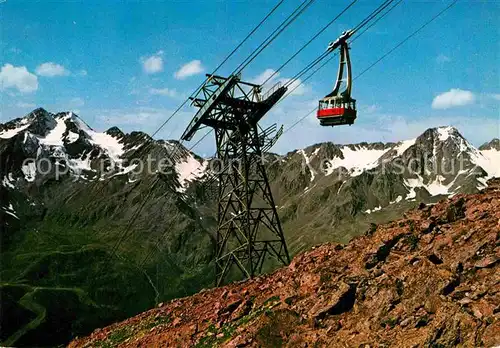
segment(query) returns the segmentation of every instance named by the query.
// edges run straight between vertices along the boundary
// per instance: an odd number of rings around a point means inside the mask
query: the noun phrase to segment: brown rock
[[[110,335],[126,330],[131,336],[119,344],[124,347],[190,347],[202,342],[223,347],[253,347],[266,346],[309,347],[365,347],[454,347],[500,346],[500,275],[499,263],[500,180],[491,181],[488,189],[476,194],[456,196],[432,206],[406,212],[407,219],[378,226],[372,234],[355,238],[344,247],[334,244],[323,244],[310,251],[297,255],[289,266],[251,280],[230,284],[221,289],[206,290],[191,297],[171,301],[127,320],[95,331],[87,337],[79,338],[70,343],[70,347],[94,347],[108,344]],[[171,322],[144,329],[144,323],[155,323],[155,318],[167,316],[174,318]],[[406,242],[412,225],[412,240],[418,240],[418,248],[410,248]]]
[[[490,255],[482,259],[474,264],[474,267],[479,268],[486,268],[493,267],[499,260],[500,262],[500,258],[495,255]]]
[[[330,292],[318,298],[315,304],[309,311],[309,318],[320,319],[324,317],[328,314],[340,314],[351,309],[354,303],[355,299],[356,288],[342,282],[337,285],[337,289]]]

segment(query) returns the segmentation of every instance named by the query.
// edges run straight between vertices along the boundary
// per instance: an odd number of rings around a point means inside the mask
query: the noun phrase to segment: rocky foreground
[[[500,345],[500,180],[489,182],[489,187],[480,193],[469,195],[458,195],[432,206],[421,205],[418,209],[406,213],[404,219],[380,226],[373,226],[364,236],[353,239],[348,245],[324,244],[296,257],[289,266],[268,275],[219,288],[203,291],[193,296],[175,300],[122,322],[97,330],[88,337],[77,339],[69,347],[166,347],[277,347],[281,346],[300,347],[492,347]]]

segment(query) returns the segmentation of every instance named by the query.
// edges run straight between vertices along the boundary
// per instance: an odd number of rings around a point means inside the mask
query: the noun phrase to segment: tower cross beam
[[[288,87],[278,87],[263,99],[261,92],[261,86],[242,81],[238,75],[232,75],[227,78],[219,76],[210,76],[193,101],[193,105],[199,109],[182,136],[182,140],[190,140],[202,125],[214,129],[217,151],[216,156],[221,164],[217,174],[218,178],[218,209],[215,258],[216,276],[215,282],[217,286],[229,280],[254,276],[261,272],[266,262],[274,259],[283,265],[290,261],[285,239],[262,158],[262,153],[270,148],[281,134],[275,124],[260,133],[258,123],[286,92]]]

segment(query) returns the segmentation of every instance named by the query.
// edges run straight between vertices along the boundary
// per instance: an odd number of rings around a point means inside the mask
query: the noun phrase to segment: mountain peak
[[[104,132],[114,137],[119,138],[123,137],[124,135],[124,134],[118,127],[114,126]]]
[[[443,143],[450,144],[450,142],[459,146],[461,144],[465,145],[466,140],[455,127],[451,126],[442,126],[428,129],[424,132],[416,139],[416,143],[423,145],[424,144],[433,145],[431,144]]]
[[[438,127],[430,128],[425,131],[420,137],[429,138],[429,137],[436,138],[436,136],[438,141],[444,142],[451,138],[464,138],[461,134],[458,130],[458,129],[452,126],[440,126]]]
[[[464,138],[461,134],[458,130],[458,129],[452,126],[443,126],[435,128],[435,129],[437,133],[440,141],[445,141],[449,139],[450,138]]]
[[[25,116],[30,117],[30,116],[35,117],[41,115],[46,115],[50,113],[42,107],[40,107],[33,110]]]
[[[49,133],[53,129],[54,129],[57,123],[54,117],[55,116],[42,108],[37,108],[30,113],[27,117],[30,123],[26,130],[32,133],[37,135],[44,136]]]
[[[500,139],[498,138],[494,138],[489,142],[485,143],[479,147],[479,150],[495,150],[500,151]]]

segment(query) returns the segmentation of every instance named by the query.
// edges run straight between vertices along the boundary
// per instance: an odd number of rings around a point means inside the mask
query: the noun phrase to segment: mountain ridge
[[[71,112],[52,114],[40,108],[23,117],[0,125],[0,191],[1,273],[2,305],[9,313],[0,317],[18,317],[19,321],[2,322],[0,342],[24,346],[37,345],[39,339],[49,345],[66,343],[75,335],[88,334],[92,329],[129,317],[166,300],[189,295],[210,286],[213,276],[213,256],[216,222],[216,182],[210,158],[202,158],[173,140],[157,140],[142,132],[125,133],[116,127],[98,133]],[[281,155],[269,153],[264,156],[270,183],[291,256],[301,253],[316,245],[332,241],[346,243],[372,226],[400,218],[408,209],[465,193],[475,193],[485,189],[487,180],[497,174],[494,170],[498,151],[493,148],[479,150],[470,144],[455,129],[433,128],[414,139],[393,143],[366,143],[342,145],[319,143]],[[41,319],[33,308],[45,308],[46,317]],[[263,269],[271,272],[277,265],[270,262]],[[68,310],[62,311],[59,305],[62,296]],[[58,328],[58,336],[47,335]]]

